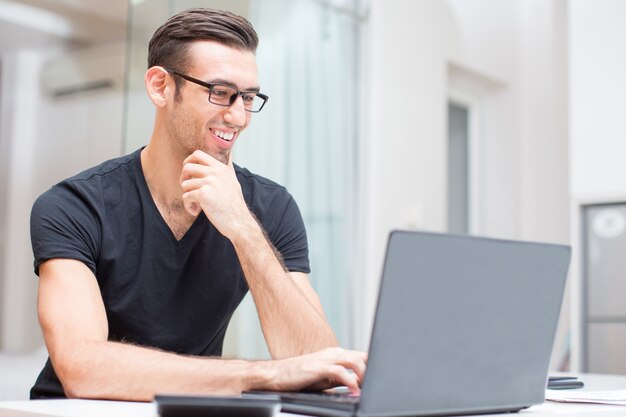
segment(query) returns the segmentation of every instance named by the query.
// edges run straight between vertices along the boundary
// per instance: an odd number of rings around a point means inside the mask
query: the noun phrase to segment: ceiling
[[[15,2],[17,2],[52,11],[62,14],[68,13],[76,15],[77,14],[125,24],[127,17],[128,0],[33,0],[20,0]]]
[[[17,49],[48,47],[61,41],[79,45],[92,45],[122,41],[126,38],[126,25],[128,4],[126,0],[0,0],[0,52],[5,52]]]
[[[143,44],[148,40],[158,25],[164,21],[172,12],[200,6],[230,10],[247,17],[250,7],[250,0],[0,0],[0,53],[27,48],[43,48],[62,43],[83,47],[107,43],[125,42],[127,38],[127,22],[131,6],[133,19],[132,30],[132,38]]]
[[[29,4],[50,10],[60,10],[73,11],[77,13],[125,24],[127,19],[128,1],[126,0],[35,0],[20,0],[20,2]]]

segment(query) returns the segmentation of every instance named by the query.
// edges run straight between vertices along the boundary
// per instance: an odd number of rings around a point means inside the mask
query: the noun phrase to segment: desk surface
[[[0,402],[0,417],[82,417],[86,416],[95,417],[158,417],[155,404],[151,403],[86,400],[75,400],[49,400]],[[622,417],[626,415],[626,406],[620,406],[589,404],[570,404],[546,402],[521,411],[518,415],[521,417],[526,416],[544,417],[558,415],[563,415],[575,417],[589,417],[593,416],[604,417]],[[626,376],[619,376],[586,374],[579,377],[585,382],[585,390],[603,390],[626,389]],[[507,414],[489,414],[488,417],[505,416],[510,417],[516,414],[505,413]],[[294,416],[294,415],[281,412],[281,416]]]

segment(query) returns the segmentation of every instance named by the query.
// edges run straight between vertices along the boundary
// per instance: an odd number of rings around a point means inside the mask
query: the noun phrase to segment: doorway
[[[448,106],[448,230],[452,233],[465,234],[469,233],[469,218],[470,178],[469,165],[470,133],[469,129],[470,111],[469,106],[449,101]]]

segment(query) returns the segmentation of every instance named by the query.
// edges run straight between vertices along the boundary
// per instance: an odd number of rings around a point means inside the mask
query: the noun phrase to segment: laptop
[[[283,412],[335,417],[425,416],[514,412],[544,401],[550,358],[559,315],[570,257],[570,248],[566,246],[466,236],[408,231],[393,231],[389,237],[369,350],[368,366],[363,380],[360,398],[320,393],[280,393]]]

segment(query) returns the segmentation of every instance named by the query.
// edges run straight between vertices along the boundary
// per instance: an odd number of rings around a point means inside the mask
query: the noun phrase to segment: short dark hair
[[[189,46],[193,41],[206,40],[213,40],[227,46],[255,53],[258,45],[258,35],[248,20],[228,11],[205,8],[193,8],[174,15],[155,31],[149,43],[148,50],[148,68],[158,65],[168,68],[174,68],[182,72],[186,71],[190,65]],[[176,96],[183,82],[180,78],[176,76]]]

